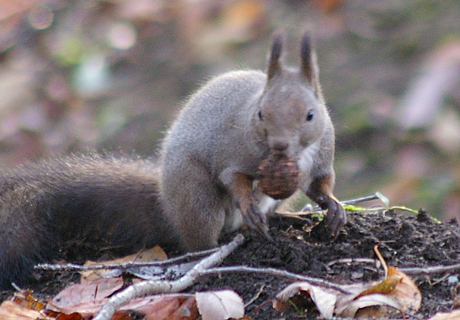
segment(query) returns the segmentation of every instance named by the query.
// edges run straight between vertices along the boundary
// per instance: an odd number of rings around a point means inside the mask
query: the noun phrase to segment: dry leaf
[[[460,310],[455,310],[453,311],[448,313],[440,312],[436,314],[428,320],[460,320]]]
[[[138,253],[126,256],[121,258],[108,261],[99,262],[87,261],[84,266],[89,266],[105,264],[121,264],[131,262],[146,262],[158,260],[165,260],[168,258],[166,254],[163,249],[159,245],[154,247],[146,250],[144,250]],[[91,270],[82,272],[81,277],[81,283],[97,281],[103,278],[117,277],[121,275],[122,270],[118,269],[99,269],[97,270]]]
[[[173,320],[194,320],[198,315],[198,310],[196,300],[194,295],[186,294],[170,294],[164,295],[152,296],[133,300],[127,305],[123,306],[122,310],[134,310],[144,315],[146,320],[160,320],[164,319]]]
[[[229,290],[222,291],[217,291],[196,293],[196,297],[198,308],[203,320],[215,320],[233,318],[240,318],[244,316],[244,305],[240,296],[234,292]]]
[[[46,302],[42,302],[37,299],[32,295],[32,291],[28,290],[26,290],[19,293],[15,293],[15,294],[12,300],[15,303],[27,309],[30,309],[38,311],[42,310],[46,306]]]
[[[36,310],[26,308],[12,301],[4,301],[0,306],[0,319],[4,319],[27,320],[34,320],[38,319],[43,320],[52,320],[56,318],[52,317],[48,317],[44,315],[40,312]]]
[[[355,299],[357,299],[363,296],[377,293],[378,294],[389,294],[393,292],[402,279],[401,277],[397,276],[392,276],[385,279],[374,286],[360,293]]]
[[[168,295],[161,295],[151,296],[135,299],[125,305],[116,313],[116,317],[124,319],[128,316],[127,311],[134,311],[143,317],[147,320],[159,320],[163,319],[174,320],[194,320],[198,315],[198,309],[194,295],[186,294],[170,294]],[[60,309],[64,316],[70,315],[73,313],[77,313],[89,317],[96,315],[101,309],[104,304],[108,302],[108,298],[97,300],[87,301]]]
[[[175,312],[172,313],[168,319],[174,320],[175,319],[184,320],[191,319],[189,320],[196,319],[199,315],[195,296],[191,296],[193,297],[190,297],[186,300],[177,308]],[[151,318],[151,320],[154,320],[159,319],[157,318]],[[148,317],[147,320],[150,320]]]
[[[388,277],[378,283],[372,285],[357,295],[350,301],[348,296],[339,296],[337,304],[336,315],[344,317],[354,317],[359,309],[362,316],[366,312],[362,309],[370,307],[377,307],[380,317],[385,317],[392,316],[395,311],[391,309],[396,309],[402,312],[413,312],[419,310],[421,303],[421,293],[413,281],[406,275],[394,267],[388,267]],[[377,311],[373,309],[372,314],[375,314]],[[390,307],[390,309],[385,307]]]
[[[77,284],[67,287],[56,296],[53,299],[50,303],[56,310],[65,313],[70,313],[78,310],[79,312],[84,313],[88,312],[91,313],[93,309],[80,311],[79,306],[89,304],[93,306],[99,304],[96,302],[103,300],[122,287],[123,283],[122,278],[112,278],[110,279],[101,279],[97,282]]]
[[[333,315],[338,292],[335,290],[317,286],[311,284],[307,282],[297,282],[292,284],[287,287],[277,295],[275,301],[273,302],[273,306],[276,310],[281,311],[285,310],[289,305],[289,299],[296,295],[300,293],[310,295],[311,299],[316,305],[318,309],[322,316],[326,318],[331,318]]]
[[[307,282],[299,282],[291,284],[278,294],[274,303],[274,308],[280,311],[284,310],[289,304],[288,300],[298,294],[308,294],[323,317],[332,319],[333,315],[343,317],[355,317],[359,310],[360,316],[374,315],[378,310],[380,317],[387,317],[393,314],[395,309],[399,312],[416,311],[420,308],[421,302],[421,294],[414,282],[406,275],[395,268],[390,267],[388,271],[388,277],[382,281],[375,283],[361,283],[349,285],[337,285],[341,290],[313,285]],[[368,310],[364,310],[371,307],[376,309]]]
[[[404,312],[412,312],[417,311],[420,309],[422,298],[421,293],[416,284],[405,274],[396,268],[394,267],[389,267],[388,273],[389,277],[395,277],[400,279],[393,291],[387,295],[399,302]]]
[[[352,318],[356,316],[359,310],[360,312],[360,317],[367,317],[368,312],[372,315],[379,313],[379,318],[383,318],[388,317],[388,313],[391,312],[386,308],[379,308],[383,306],[388,306],[397,310],[401,308],[400,304],[398,302],[383,294],[369,294],[361,297],[355,300],[349,301],[347,298],[337,303],[336,315],[341,317],[348,318]],[[372,311],[367,312],[364,310],[372,308]],[[379,307],[377,310],[373,307]]]
[[[404,316],[399,309],[392,307],[384,305],[380,305],[378,306],[371,306],[358,310],[355,315],[355,318],[360,319],[397,319],[403,317],[404,319]]]
[[[43,301],[38,300],[33,296],[31,291],[27,290],[15,294],[11,301],[5,301],[0,307],[0,319],[31,319],[35,320],[39,319],[41,320],[54,319],[59,318],[62,315],[51,310],[46,310],[47,303]],[[77,319],[83,319],[81,316]]]

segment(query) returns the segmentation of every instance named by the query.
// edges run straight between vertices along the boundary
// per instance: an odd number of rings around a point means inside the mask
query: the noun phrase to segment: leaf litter
[[[387,290],[397,283],[396,288],[401,288],[401,284],[406,282],[401,274],[390,275],[386,279],[382,268],[373,251],[374,246],[378,245],[387,263],[400,269],[410,267],[427,268],[433,266],[451,265],[458,262],[460,251],[460,229],[456,221],[437,223],[423,211],[415,215],[390,210],[385,212],[361,213],[349,213],[349,221],[338,238],[332,242],[322,228],[305,228],[305,222],[277,217],[270,219],[270,232],[274,239],[273,244],[247,230],[246,234],[247,242],[224,261],[223,266],[242,265],[261,268],[268,267],[324,279],[344,287],[345,291],[352,291],[345,285],[352,283],[360,287],[353,299],[351,295],[338,304],[344,315],[350,315],[363,306],[379,304],[389,305],[391,309],[397,309],[394,318],[402,317],[401,310],[409,315],[414,312],[417,318],[428,319],[443,310],[445,316],[438,314],[439,319],[456,319],[456,313],[451,313],[457,293],[458,280],[458,270],[445,273],[428,274],[420,273],[410,275],[423,296],[419,312],[411,304],[418,305],[418,294],[412,295],[406,292],[401,295],[409,300],[409,307],[403,307],[407,302],[401,301],[396,289]],[[306,284],[292,284],[292,281],[269,275],[236,273],[202,278],[188,292],[231,290],[231,295],[240,296],[244,302],[251,301],[243,313],[253,319],[296,319],[300,315],[310,319],[325,317],[337,311],[337,304],[333,307],[329,305],[299,304],[289,306],[283,311],[276,310],[266,304],[291,285],[294,291],[310,291],[317,297],[337,295],[330,288],[321,290]],[[53,277],[44,278],[44,282],[38,282],[33,288],[39,296],[54,291],[54,295],[68,282],[75,281],[75,273],[61,271]],[[176,310],[189,299],[184,295],[178,295],[184,300],[176,300]],[[0,313],[11,307],[10,301],[5,301]],[[186,313],[191,313],[197,302],[193,302],[193,308],[185,307]],[[386,316],[371,309],[373,315]],[[338,302],[338,298],[321,300]],[[374,287],[364,285],[374,283]],[[82,260],[86,255],[82,252]],[[25,317],[17,319],[31,319]]]

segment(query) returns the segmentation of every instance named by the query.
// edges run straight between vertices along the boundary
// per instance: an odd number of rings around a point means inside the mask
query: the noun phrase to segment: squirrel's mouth
[[[290,158],[294,161],[298,161],[300,157],[299,156],[299,152],[295,149],[297,148],[291,148],[291,146],[288,146],[286,149],[282,150],[281,150],[274,148],[270,148],[268,155],[269,156],[281,158],[286,157]]]

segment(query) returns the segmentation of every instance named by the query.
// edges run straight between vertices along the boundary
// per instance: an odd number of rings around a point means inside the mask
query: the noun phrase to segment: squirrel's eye
[[[263,120],[262,111],[259,111],[258,114],[259,119],[262,121]]]
[[[313,114],[314,116],[313,110],[309,110],[306,117],[306,121],[311,121],[313,118]]]

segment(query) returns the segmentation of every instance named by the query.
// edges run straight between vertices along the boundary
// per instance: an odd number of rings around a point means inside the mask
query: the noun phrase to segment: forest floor
[[[384,270],[371,260],[376,259],[373,247],[378,246],[387,264],[399,268],[416,267],[421,268],[452,265],[459,262],[460,254],[460,228],[457,222],[438,223],[433,220],[423,211],[416,215],[408,215],[389,211],[384,213],[353,213],[348,215],[349,221],[336,239],[332,242],[322,228],[306,228],[304,223],[292,218],[272,218],[269,222],[271,235],[274,241],[270,242],[260,236],[247,232],[245,243],[229,256],[224,262],[224,266],[249,266],[263,268],[274,268],[323,279],[340,284],[372,281],[384,278]],[[291,307],[282,312],[273,309],[271,303],[265,303],[271,300],[292,281],[267,275],[236,273],[209,277],[201,279],[187,291],[191,292],[216,289],[231,289],[237,292],[245,302],[252,301],[245,309],[246,315],[252,319],[295,319],[301,318],[315,319],[320,317],[318,311],[311,305]],[[427,319],[439,311],[451,311],[454,307],[454,299],[457,294],[458,283],[451,279],[458,279],[458,271],[432,274],[412,274],[411,277],[419,288],[422,295],[421,309],[414,315],[405,314],[408,319]],[[38,296],[53,296],[69,283],[76,280],[79,274],[66,272],[55,273],[47,271],[41,280],[32,287]],[[2,300],[12,295],[12,291],[3,291],[0,296]],[[84,262],[85,255],[82,251],[81,258]]]
[[[248,265],[258,267],[272,267],[327,280],[338,283],[349,283],[364,282],[382,279],[384,273],[382,268],[378,269],[375,264],[363,263],[358,260],[344,263],[342,259],[376,258],[373,247],[377,244],[388,265],[399,268],[450,265],[458,263],[460,256],[460,229],[456,220],[449,223],[435,223],[424,211],[415,217],[389,211],[384,214],[348,214],[349,221],[335,241],[330,241],[320,227],[306,233],[302,224],[296,225],[281,219],[273,219],[270,223],[274,242],[270,243],[261,237],[252,238],[225,261],[225,265]],[[206,280],[197,285],[195,289],[214,288],[232,288],[242,295],[245,301],[249,300],[263,287],[259,298],[245,309],[249,316],[262,303],[274,297],[291,282],[272,277],[236,274],[218,277]],[[439,311],[451,311],[458,283],[448,284],[448,274],[420,274],[411,276],[420,289],[423,298],[421,308],[414,318],[426,319]],[[300,314],[292,307],[281,314],[269,305],[260,309],[253,319],[297,319]],[[306,318],[316,318],[318,313],[314,311],[306,314]]]

